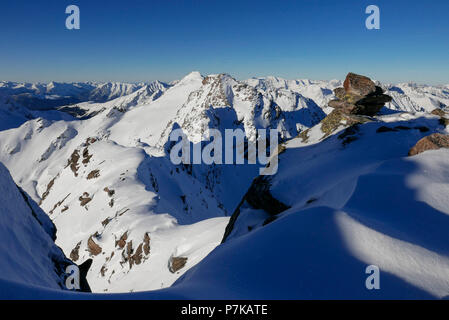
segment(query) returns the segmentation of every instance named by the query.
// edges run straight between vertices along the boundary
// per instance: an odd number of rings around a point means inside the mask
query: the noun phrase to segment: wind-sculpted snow
[[[311,100],[291,91],[278,91],[269,94],[261,92],[246,84],[239,82],[227,75],[212,75],[204,78],[202,87],[198,90],[191,93],[187,101],[178,111],[172,122],[178,122],[192,142],[202,141],[201,134],[209,128],[225,127],[220,121],[226,122],[226,128],[234,128],[242,124],[247,136],[250,141],[255,141],[257,129],[268,128],[278,129],[282,139],[294,137],[303,129],[311,127],[325,117],[325,113]],[[166,129],[159,143],[165,143],[170,132]],[[227,117],[219,108],[228,110]],[[228,119],[233,119],[234,123],[229,123]],[[220,112],[220,116],[215,115]]]
[[[386,105],[387,107],[392,110],[412,112],[430,112],[438,108],[442,109],[449,108],[449,92],[448,88],[443,86],[435,87],[412,84],[401,84],[397,85],[389,85],[384,87],[388,91],[385,93],[393,97],[393,101]]]

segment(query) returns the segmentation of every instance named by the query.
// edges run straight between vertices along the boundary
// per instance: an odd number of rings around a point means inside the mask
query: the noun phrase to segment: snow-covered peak
[[[177,85],[182,84],[188,84],[186,83],[198,81],[203,79],[203,77],[199,71],[193,71],[187,75],[175,84]]]

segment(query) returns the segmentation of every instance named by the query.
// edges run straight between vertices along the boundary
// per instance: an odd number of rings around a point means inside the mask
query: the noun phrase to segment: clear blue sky
[[[0,2],[0,79],[18,81],[81,81],[85,80],[144,81],[158,79],[165,81],[177,79],[194,70],[206,74],[226,72],[239,79],[255,76],[275,75],[286,78],[341,79],[350,71],[368,75],[379,80],[389,82],[414,81],[420,83],[449,83],[449,0],[443,0],[262,0],[256,1],[238,0],[130,0],[126,1],[104,0],[16,0]],[[379,5],[381,12],[381,30],[366,30],[365,25],[365,8],[370,4]],[[81,13],[81,29],[69,31],[65,27],[65,7],[71,4],[79,5]]]

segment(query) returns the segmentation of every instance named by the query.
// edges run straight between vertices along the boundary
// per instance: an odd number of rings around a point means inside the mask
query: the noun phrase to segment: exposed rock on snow
[[[441,109],[435,109],[430,113],[441,117],[443,117],[447,116],[446,112]]]
[[[374,120],[366,116],[362,116],[350,114],[348,114],[337,109],[333,111],[328,115],[316,126],[312,128],[308,129],[304,131],[297,136],[305,143],[310,142],[317,142],[324,139],[337,132],[345,128],[373,121]]]
[[[414,147],[410,149],[409,154],[409,156],[413,156],[424,152],[430,150],[437,150],[441,148],[449,148],[449,135],[445,135],[437,133],[435,133],[423,138],[417,142],[417,143]]]
[[[88,240],[88,248],[90,253],[95,256],[101,253],[102,252],[102,248],[97,244],[95,242],[92,238],[92,235]]]
[[[70,255],[70,259],[75,262],[79,259],[79,251],[81,243],[81,240],[71,252]]]
[[[234,228],[235,223],[240,215],[242,207],[248,204],[252,208],[258,210],[262,210],[269,214],[272,217],[277,215],[283,212],[289,208],[289,207],[273,197],[269,191],[270,185],[270,179],[265,176],[259,176],[253,182],[251,186],[241,202],[232,215],[229,223],[226,228],[222,243],[224,243],[228,237],[232,232]],[[266,218],[271,220],[267,220],[263,224],[267,224],[268,221],[273,221],[269,218]]]
[[[344,93],[349,95],[363,97],[375,92],[376,88],[375,84],[367,77],[359,75],[352,73],[348,73],[348,74],[343,84],[344,89]]]

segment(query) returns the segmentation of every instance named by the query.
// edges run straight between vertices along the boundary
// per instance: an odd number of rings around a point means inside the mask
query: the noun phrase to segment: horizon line
[[[277,76],[272,74],[263,76],[254,76],[247,78],[238,78],[233,76],[229,73],[216,73],[204,74],[196,70],[185,74],[185,76],[171,80],[165,81],[157,79],[137,80],[133,81],[121,80],[64,80],[41,80],[37,81],[21,80],[12,80],[0,79],[0,82],[7,82],[19,84],[46,84],[55,83],[66,84],[89,83],[94,83],[103,84],[110,83],[133,84],[148,84],[154,82],[160,82],[165,84],[169,84],[178,81],[180,81],[191,74],[198,73],[203,77],[218,75],[227,75],[238,81],[245,81],[255,79],[260,79],[275,78],[288,81],[302,81],[306,80],[311,81],[323,81],[327,82],[336,81],[344,81],[344,79],[339,79],[335,78],[331,79],[303,78],[285,78],[281,76]],[[420,82],[415,80],[401,81],[397,82],[391,81],[383,81],[373,78],[369,78],[373,81],[377,81],[383,84],[388,85],[411,84],[441,87],[439,86],[449,86],[449,83],[439,83],[431,84],[427,82]]]

